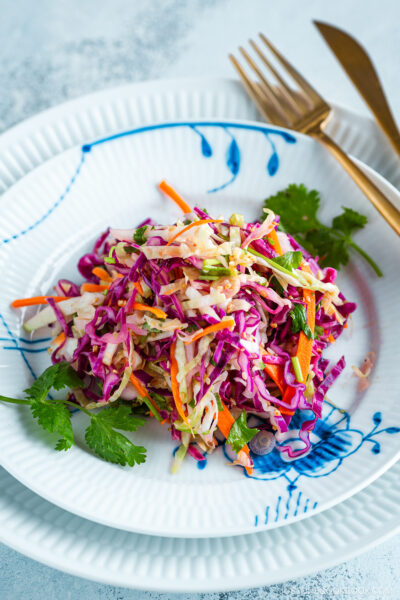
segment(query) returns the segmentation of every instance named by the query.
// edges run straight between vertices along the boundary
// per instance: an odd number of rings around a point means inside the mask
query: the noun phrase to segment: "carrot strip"
[[[279,406],[279,410],[282,415],[288,415],[292,416],[293,415],[295,411],[291,409],[282,407],[283,406]],[[291,387],[290,389],[292,389]]]
[[[222,223],[223,221],[224,220],[207,219],[203,219],[201,220],[195,221],[191,223],[176,234],[168,241],[167,246],[171,244],[181,235],[192,228],[198,226],[205,224],[212,223]]]
[[[331,344],[335,342],[335,339],[331,333],[328,337],[328,340]]]
[[[285,393],[286,385],[283,374],[283,369],[281,365],[273,364],[264,364],[264,369],[271,379],[275,382],[279,389],[282,395]]]
[[[83,292],[89,292],[93,293],[100,292],[107,290],[109,287],[109,285],[103,285],[88,283],[84,283],[81,287]]]
[[[140,281],[139,280],[133,283],[133,284],[135,288],[141,296],[144,296],[144,292],[141,285]]]
[[[58,347],[65,339],[65,333],[63,332],[61,332],[57,337],[52,340],[51,345],[53,346],[57,345]]]
[[[164,179],[159,185],[159,189],[172,199],[181,209],[185,214],[192,212],[191,208],[181,197]]]
[[[170,351],[171,373],[171,384],[174,401],[178,412],[184,422],[189,426],[189,423],[186,415],[184,411],[182,401],[180,396],[179,387],[178,380],[177,382],[178,366],[177,361],[175,355],[176,341],[171,346]]]
[[[230,430],[235,421],[233,416],[226,405],[221,401],[223,410],[218,413],[218,427],[221,432],[225,438],[228,438]],[[250,459],[250,452],[249,448],[246,443],[241,449]],[[252,474],[253,470],[251,467],[245,467],[248,474]]]
[[[22,299],[17,299],[12,302],[11,305],[14,308],[18,308],[22,307],[40,305],[44,305],[48,304],[47,302],[47,298],[52,298],[56,302],[60,302],[71,299],[69,297],[55,296],[39,296],[30,298]]]
[[[298,348],[297,346],[296,357],[298,358],[303,376],[303,383],[305,382],[308,374],[311,360],[313,339],[308,339],[302,330],[299,336]],[[314,333],[315,323],[315,293],[307,289],[303,289],[303,299],[306,303],[307,307],[307,322],[312,332]],[[295,392],[294,388],[288,386],[283,397],[284,401],[289,403]],[[306,263],[302,265],[301,269],[306,272],[311,273],[309,266]]]
[[[216,324],[211,325],[202,330],[198,332],[193,336],[191,340],[187,341],[183,341],[188,344],[198,340],[199,339],[204,336],[214,332],[228,328],[234,327],[235,323],[234,319],[230,318],[220,322]]]
[[[97,267],[93,268],[92,273],[101,280],[106,281],[112,283],[113,279],[108,273],[106,270],[100,267]]]
[[[132,373],[131,372],[130,379],[131,383],[132,383],[141,397],[146,397],[151,403],[155,409],[159,412],[159,409],[157,405],[151,397],[139,379]]]
[[[282,255],[282,249],[278,238],[277,233],[275,229],[272,229],[269,233],[267,237],[270,237],[271,239],[274,243],[273,248],[276,252],[278,255]]]
[[[133,309],[151,312],[151,313],[155,314],[158,318],[166,319],[167,315],[164,311],[159,308],[146,305],[147,304],[137,303],[136,302],[132,304]]]

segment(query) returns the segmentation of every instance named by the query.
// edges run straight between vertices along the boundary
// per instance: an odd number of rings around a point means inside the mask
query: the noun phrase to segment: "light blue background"
[[[186,0],[0,0],[0,131],[41,110],[86,93],[121,84],[150,78],[184,76],[232,76],[232,71],[225,55],[260,30],[264,31],[328,99],[367,114],[367,109],[311,24],[313,18],[337,24],[355,35],[369,50],[377,66],[395,114],[400,117],[400,87],[398,81],[398,58],[400,54],[400,1],[393,0],[337,0],[328,3],[315,0]],[[208,600],[343,599],[396,600],[400,599],[400,538],[396,537],[356,559],[312,577],[267,588],[231,594],[177,595],[175,600]],[[4,546],[0,546],[0,600],[93,600],[144,600],[167,599],[173,596],[131,591],[94,583],[60,573],[26,558]]]

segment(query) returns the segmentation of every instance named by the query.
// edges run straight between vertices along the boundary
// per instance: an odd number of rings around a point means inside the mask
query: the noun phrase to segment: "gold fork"
[[[243,82],[245,88],[266,120],[276,125],[289,128],[315,138],[325,146],[341,164],[370,201],[395,231],[400,236],[400,212],[395,208],[381,191],[341,148],[325,133],[323,127],[331,112],[331,107],[269,41],[261,32],[260,39],[269,49],[283,68],[297,85],[300,91],[294,91],[253,40],[248,40],[251,46],[263,64],[275,78],[275,82],[271,83],[261,69],[244,48],[239,48],[242,55],[258,78],[257,82],[253,81],[233,55],[228,55]]]

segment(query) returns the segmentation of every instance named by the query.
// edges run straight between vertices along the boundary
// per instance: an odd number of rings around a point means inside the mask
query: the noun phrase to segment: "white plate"
[[[3,284],[0,294],[0,319],[5,340],[9,330],[21,329],[2,344],[0,360],[5,369],[2,379],[2,393],[19,397],[33,375],[49,365],[44,332],[37,335],[33,343],[27,342],[21,326],[27,312],[9,309],[10,298],[48,293],[60,276],[77,280],[75,266],[79,258],[108,225],[116,227],[133,226],[150,215],[158,222],[173,222],[178,214],[177,207],[155,192],[157,182],[164,178],[176,184],[190,204],[205,206],[212,215],[242,211],[250,221],[258,217],[263,198],[295,181],[320,190],[323,200],[322,215],[326,220],[338,213],[343,203],[369,215],[370,226],[357,237],[387,273],[381,281],[356,256],[339,281],[346,296],[360,303],[353,324],[330,354],[333,359],[345,353],[349,364],[332,393],[313,438],[315,449],[304,459],[285,464],[276,450],[266,459],[258,459],[253,477],[248,481],[239,469],[227,468],[222,450],[209,458],[207,469],[198,471],[195,461],[187,460],[177,478],[168,472],[174,447],[167,430],[152,423],[134,437],[149,450],[146,464],[132,470],[108,464],[88,453],[82,440],[69,453],[55,454],[51,438],[38,429],[27,410],[1,405],[0,452],[3,466],[37,493],[66,509],[96,521],[131,531],[171,536],[217,536],[246,533],[295,521],[327,508],[361,489],[388,468],[400,454],[400,408],[394,391],[400,383],[395,354],[398,333],[393,325],[400,286],[398,277],[391,277],[387,267],[399,253],[399,240],[365,199],[344,171],[320,145],[310,138],[254,123],[234,121],[189,121],[163,123],[126,131],[68,150],[34,170],[6,193],[3,202],[3,221],[0,227],[0,262],[3,266]],[[364,395],[356,392],[357,382],[349,365],[360,364],[370,349],[378,356],[371,387]],[[86,417],[76,416],[77,427]]]
[[[185,539],[148,536],[122,531],[97,524],[71,514],[45,501],[0,469],[0,541],[38,561],[68,573],[112,585],[167,592],[215,592],[263,586],[296,578],[333,566],[371,548],[400,531],[400,462],[363,491],[335,507],[304,521],[273,530],[232,537],[201,539]]]
[[[214,540],[166,540],[125,533],[89,523],[53,507],[15,482],[8,475],[1,479],[0,494],[1,540],[24,553],[52,566],[81,576],[119,585],[164,591],[199,591],[240,588],[277,582],[304,575],[346,560],[398,531],[400,524],[398,466],[350,500],[306,522],[287,526],[283,529],[249,536]],[[105,135],[111,126],[106,119],[85,118],[92,110],[104,115],[117,112],[119,126],[128,128],[136,124],[138,100],[150,107],[146,120],[174,118],[177,112],[189,118],[238,117],[252,118],[255,112],[237,83],[230,81],[207,81],[156,82],[129,86],[73,102],[42,114],[15,128],[0,138],[0,171],[5,189],[46,158],[86,138]],[[395,183],[400,184],[400,169],[398,163],[373,122],[340,108],[330,125],[337,139],[346,149],[382,168],[382,172]],[[276,565],[275,548],[283,548],[293,529],[299,532],[309,545],[307,553],[290,560],[290,555],[282,550],[282,567]],[[165,543],[165,552],[158,563],[157,556]],[[167,96],[171,100],[167,105],[163,100]],[[236,561],[239,552],[244,560]],[[71,132],[69,136],[59,134],[66,131]],[[233,549],[229,555],[227,544]]]

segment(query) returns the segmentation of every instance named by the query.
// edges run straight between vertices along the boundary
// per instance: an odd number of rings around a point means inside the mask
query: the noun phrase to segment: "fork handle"
[[[323,144],[341,164],[365,195],[399,236],[400,236],[400,213],[382,192],[342,149],[324,131],[320,130],[311,134]]]

